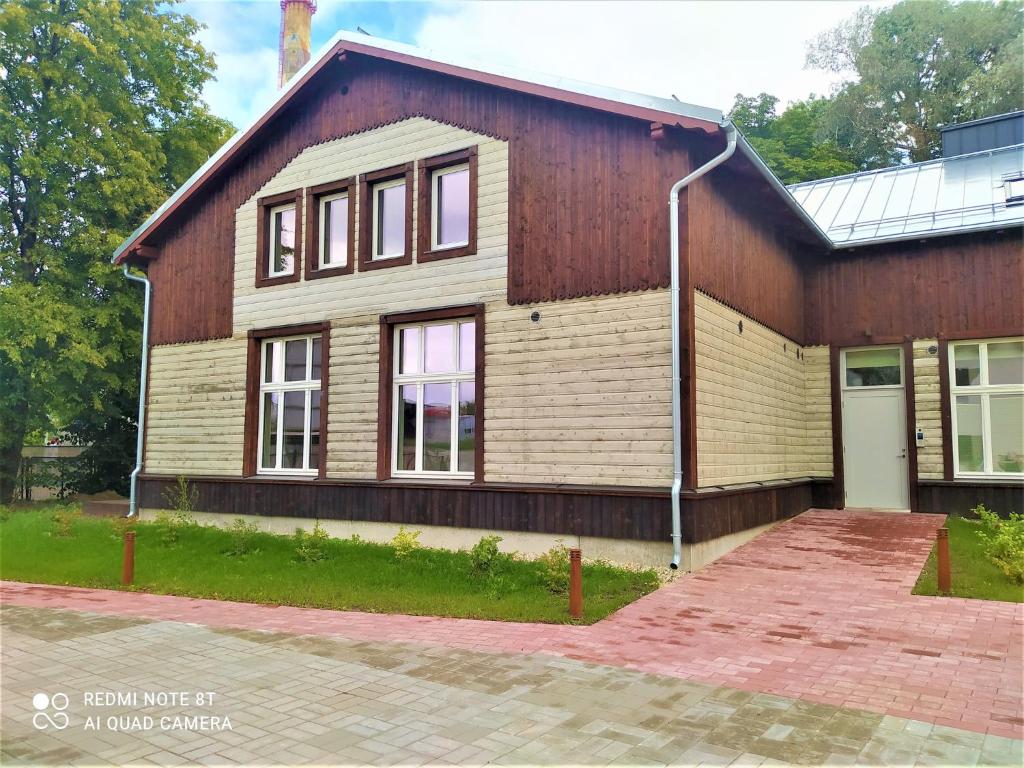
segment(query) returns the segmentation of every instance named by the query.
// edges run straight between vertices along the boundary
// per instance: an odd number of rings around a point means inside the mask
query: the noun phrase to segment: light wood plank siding
[[[423,118],[411,118],[404,121],[315,146],[303,151],[236,211],[236,239],[233,325],[236,336],[250,329],[449,305],[475,303],[505,297],[508,247],[508,152],[507,143]],[[473,146],[478,148],[478,229],[477,254],[448,260],[362,272],[335,277],[255,288],[257,198],[311,186]],[[413,242],[415,251],[417,217],[413,215]],[[362,201],[356,203],[357,218]]]
[[[700,487],[830,474],[831,464],[830,437],[822,395],[827,389],[828,365],[827,351],[815,350],[812,365],[800,345],[701,293],[694,292],[695,326],[698,481]],[[812,367],[813,403],[808,401],[808,367]]]
[[[503,302],[488,303],[486,326],[485,478],[489,481],[664,486],[671,483],[672,443],[670,392],[671,353],[669,293],[663,289],[634,294],[571,300],[539,305],[509,306]],[[533,311],[541,313],[539,323],[530,320]]]
[[[924,431],[924,444],[917,447],[918,479],[943,480],[943,464],[940,384],[939,379],[939,355],[929,353],[929,347],[939,347],[936,339],[921,339],[913,341],[914,400],[915,404],[916,426]],[[910,434],[907,441],[915,441],[916,435]]]
[[[159,346],[151,348],[150,390],[147,420],[145,467],[149,472],[239,476],[242,470],[247,340],[243,338]]]
[[[376,475],[376,458],[379,367],[379,318],[375,314],[338,320],[332,323],[331,336],[328,392],[327,476],[332,478],[345,479],[374,479]]]
[[[827,346],[802,347],[805,375],[806,438],[806,470],[803,474],[820,477],[831,477],[833,473],[830,352]]]

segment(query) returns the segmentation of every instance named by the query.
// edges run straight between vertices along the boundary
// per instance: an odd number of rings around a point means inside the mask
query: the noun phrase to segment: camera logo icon
[[[65,711],[69,705],[69,697],[63,693],[56,693],[51,696],[45,693],[39,692],[32,697],[32,704],[36,711],[32,719],[33,726],[39,730],[46,730],[50,728],[57,730],[62,730],[68,727],[70,720],[69,716]]]

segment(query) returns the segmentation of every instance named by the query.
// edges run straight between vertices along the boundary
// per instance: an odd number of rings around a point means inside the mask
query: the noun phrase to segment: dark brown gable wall
[[[312,145],[417,115],[509,140],[509,302],[520,303],[636,290],[669,285],[667,189],[691,167],[685,145],[652,141],[647,123],[463,81],[422,70],[349,54],[345,63],[331,63],[285,113],[270,124],[245,158],[201,194],[202,198],[157,246],[161,256],[152,267],[156,293],[152,338],[155,344],[230,336],[235,210],[301,151]]]
[[[818,257],[824,247],[799,243],[788,236],[789,229],[799,226],[790,213],[775,206],[777,193],[767,189],[755,178],[733,172],[729,166],[723,166],[693,183],[686,191],[689,229],[689,254],[692,286],[708,294],[787,337],[802,343],[804,339],[804,264]],[[735,157],[729,165],[746,162]]]
[[[1020,334],[1024,327],[1024,304],[1019,300],[1024,280],[1024,254],[1020,228],[1006,233],[983,233],[838,251],[807,273],[807,327],[809,344],[830,343],[842,346],[900,341],[907,337],[927,338],[950,335],[998,336]]]

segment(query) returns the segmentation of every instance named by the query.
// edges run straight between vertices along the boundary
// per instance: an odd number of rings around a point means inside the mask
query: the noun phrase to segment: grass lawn
[[[980,525],[974,520],[951,516],[945,521],[949,532],[952,596],[1013,602],[1024,602],[1024,586],[1013,583],[986,557],[981,539],[977,534]],[[936,551],[934,546],[912,593],[922,595],[938,595],[936,568]]]
[[[260,603],[391,613],[554,623],[569,623],[567,596],[547,590],[542,563],[503,557],[493,578],[474,573],[469,553],[421,548],[400,559],[391,546],[351,540],[330,539],[323,545],[328,557],[315,563],[299,560],[293,537],[259,533],[250,539],[258,550],[242,555],[230,555],[233,539],[227,531],[213,527],[185,526],[176,544],[165,544],[155,523],[138,523],[134,590],[156,593]],[[54,536],[53,507],[28,510],[0,509],[0,578],[16,581],[119,589],[123,546],[109,519],[79,518],[73,524],[71,537]],[[583,568],[584,623],[593,623],[658,587],[654,571],[636,571],[587,562]]]

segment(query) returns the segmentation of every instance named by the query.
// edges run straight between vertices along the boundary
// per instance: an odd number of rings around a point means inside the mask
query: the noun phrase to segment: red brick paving
[[[681,578],[591,627],[521,624],[277,607],[146,594],[2,582],[2,600],[16,604],[128,615],[220,626],[440,645],[491,652],[544,653],[921,720],[1018,739],[1024,736],[1024,605],[967,599],[919,597],[910,594],[943,516],[812,510],[775,528],[698,572]]]

